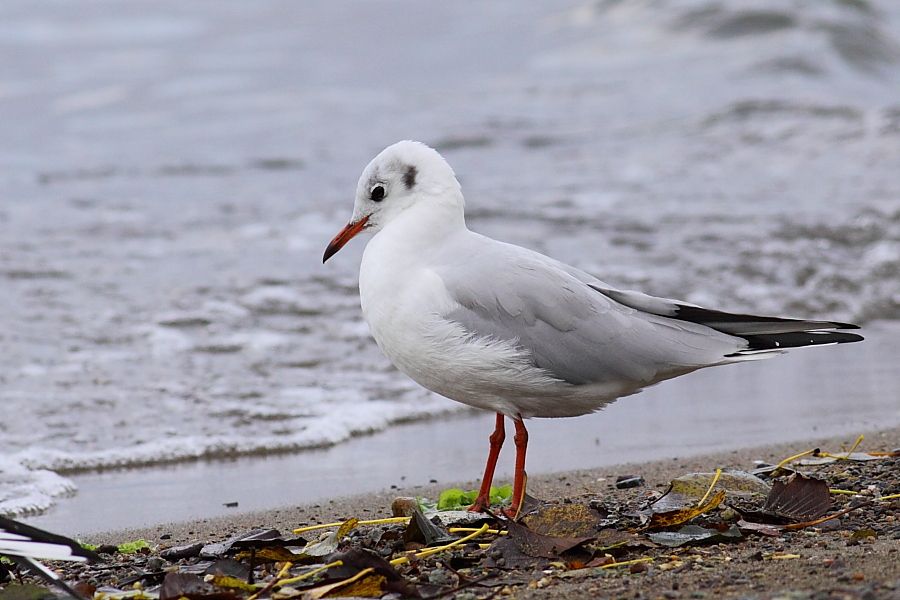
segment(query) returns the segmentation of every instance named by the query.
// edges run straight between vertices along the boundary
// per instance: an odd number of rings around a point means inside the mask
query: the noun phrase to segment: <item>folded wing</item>
[[[535,365],[574,385],[600,383],[642,386],[708,366],[763,357],[793,347],[852,342],[864,339],[858,335],[833,330],[858,328],[853,324],[728,313],[635,292],[617,290],[583,272],[532,251],[486,239],[467,260],[444,261],[439,273],[456,305],[444,315],[476,336],[510,341],[529,352]]]

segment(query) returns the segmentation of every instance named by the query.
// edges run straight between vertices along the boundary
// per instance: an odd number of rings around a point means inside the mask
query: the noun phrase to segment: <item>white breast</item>
[[[534,367],[522,350],[505,341],[474,338],[459,325],[443,316],[459,307],[438,275],[428,267],[428,252],[420,247],[417,252],[408,252],[402,236],[377,234],[367,245],[360,270],[360,296],[363,315],[379,347],[398,369],[423,386],[444,396],[471,406],[516,415],[525,411],[518,401],[535,394],[545,397],[560,383]]]

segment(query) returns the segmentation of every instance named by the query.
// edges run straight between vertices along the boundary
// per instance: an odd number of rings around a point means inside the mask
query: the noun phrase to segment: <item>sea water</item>
[[[396,373],[371,340],[359,311],[356,285],[361,239],[322,266],[323,247],[349,218],[357,176],[370,157],[397,139],[417,138],[438,148],[455,168],[466,194],[469,227],[576,265],[614,285],[730,310],[870,322],[900,317],[900,4],[877,1],[591,1],[422,4],[411,0],[380,0],[342,5],[324,1],[244,3],[98,0],[50,5],[8,0],[0,10],[0,408],[0,513],[40,513],[75,491],[70,473],[322,448],[403,422],[463,410]],[[791,401],[814,406],[801,387]]]

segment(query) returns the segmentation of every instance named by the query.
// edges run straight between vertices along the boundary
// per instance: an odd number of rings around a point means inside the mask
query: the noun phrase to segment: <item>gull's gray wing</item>
[[[679,300],[653,296],[637,291],[617,289],[589,274],[573,267],[548,258],[549,261],[572,276],[618,303],[649,314],[701,324],[721,332],[737,336],[797,333],[835,329],[860,329],[857,325],[847,323],[766,316],[727,312],[703,307]]]
[[[750,335],[781,334],[796,332],[806,332],[833,329],[859,329],[856,325],[838,322],[808,320],[734,313],[705,308],[684,302],[647,295],[640,292],[616,290],[596,280],[587,284],[593,288],[619,303],[651,314],[702,324],[719,331],[739,336]]]
[[[474,336],[506,340],[527,351],[536,365],[560,379],[575,385],[601,383],[646,385],[702,367],[730,361],[726,357],[747,348],[747,341],[698,324],[664,317],[623,304],[585,283],[577,271],[532,251],[478,236],[472,243],[452,246],[456,252],[465,251],[467,256],[435,261],[436,270],[456,304],[444,317],[458,323]]]

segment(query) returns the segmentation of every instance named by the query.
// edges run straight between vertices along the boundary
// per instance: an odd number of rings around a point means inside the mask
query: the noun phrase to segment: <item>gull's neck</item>
[[[462,203],[448,201],[436,198],[422,198],[391,219],[376,235],[370,243],[380,240],[392,246],[401,247],[413,252],[418,252],[442,243],[449,236],[467,230]]]

